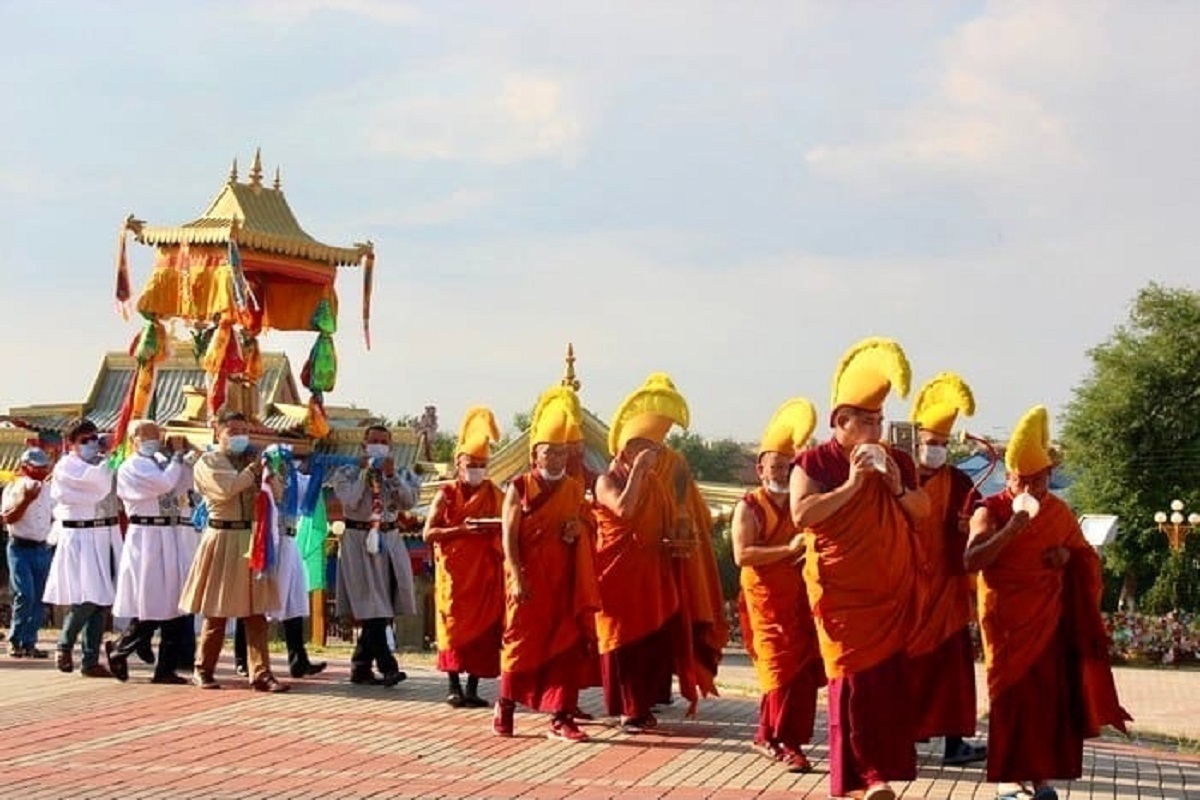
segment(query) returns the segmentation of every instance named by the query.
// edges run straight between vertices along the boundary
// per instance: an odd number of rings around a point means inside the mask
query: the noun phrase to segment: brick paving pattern
[[[409,669],[410,680],[393,689],[349,685],[347,663],[333,663],[327,673],[296,684],[291,694],[272,696],[252,693],[224,662],[218,676],[225,688],[215,692],[148,684],[150,668],[133,665],[129,684],[58,674],[50,663],[0,658],[0,777],[0,796],[18,798],[367,798],[416,797],[826,798],[828,794],[824,715],[818,717],[818,742],[808,750],[817,772],[793,776],[748,748],[755,724],[757,699],[737,694],[702,702],[698,721],[683,721],[681,703],[663,712],[659,731],[639,736],[625,735],[603,720],[585,725],[593,741],[575,745],[546,739],[547,718],[518,712],[515,738],[502,740],[490,734],[490,710],[454,710],[445,705],[443,677],[429,669]],[[1135,740],[1106,739],[1088,743],[1084,778],[1060,789],[1063,799],[1200,798],[1200,757],[1147,746]],[[1121,670],[1118,677],[1127,708],[1159,723],[1158,732],[1190,737],[1199,725],[1200,672]],[[982,767],[941,768],[937,741],[920,747],[919,780],[896,787],[903,798],[995,798],[995,786],[985,782]],[[600,716],[598,689],[584,693],[584,709]],[[731,658],[726,680],[739,686],[737,660]],[[495,688],[485,681],[484,696]]]

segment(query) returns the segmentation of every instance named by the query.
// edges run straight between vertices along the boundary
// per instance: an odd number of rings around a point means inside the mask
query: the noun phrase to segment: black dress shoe
[[[105,642],[104,647],[105,655],[109,670],[116,679],[121,682],[126,682],[129,676],[128,669],[127,658],[115,652],[115,643],[110,640]]]
[[[318,674],[324,671],[327,667],[327,662],[309,662],[307,665],[306,675],[310,676]]]
[[[466,700],[461,692],[450,691],[446,699],[446,703],[453,708],[463,708],[466,704]]]
[[[380,682],[384,687],[391,687],[407,679],[407,674],[403,671],[399,670],[395,670],[384,674]]]
[[[292,677],[297,679],[318,674],[324,671],[327,666],[326,662],[317,662],[299,661],[289,665],[289,672]]]
[[[58,650],[56,654],[56,667],[60,672],[67,673],[72,672],[74,667],[72,655],[70,651],[62,650]]]
[[[491,703],[475,694],[468,693],[464,697],[464,705],[469,708],[486,708],[491,707]]]
[[[371,670],[358,671],[351,671],[350,682],[357,685],[379,685],[380,681]]]
[[[188,679],[173,673],[154,677],[150,680],[152,684],[176,685],[185,685],[191,683]]]

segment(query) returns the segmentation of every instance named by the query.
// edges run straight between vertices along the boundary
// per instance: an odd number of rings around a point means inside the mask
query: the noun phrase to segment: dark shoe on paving
[[[243,677],[249,677],[248,669],[246,664],[242,662],[236,662],[234,670],[236,675]]]
[[[94,664],[83,668],[79,671],[82,677],[95,678],[110,678],[114,677],[113,673],[107,668],[99,664]]]
[[[327,667],[327,662],[309,662],[306,666],[305,676],[312,676],[323,672]]]
[[[1058,800],[1057,792],[1053,786],[1046,785],[1036,790],[1033,795],[1033,800]]]
[[[946,755],[943,759],[943,765],[950,766],[964,765],[969,763],[985,761],[987,757],[987,749],[986,745],[973,745],[964,741],[959,744],[955,752]]]
[[[221,688],[219,683],[215,679],[212,674],[197,669],[193,671],[191,683],[203,690],[216,690]]]
[[[492,723],[492,730],[494,735],[505,737],[509,737],[513,736],[514,730],[514,715],[515,705],[511,702],[506,703],[502,700],[498,700],[495,705]]]
[[[115,644],[112,640],[105,642],[104,649],[109,671],[119,682],[126,682],[129,678],[127,659],[119,654],[114,654]]]
[[[553,720],[548,733],[548,738],[573,743],[583,742],[589,740],[587,734],[582,731],[570,717]]]
[[[10,645],[8,656],[15,659],[25,658],[27,654],[26,649],[15,645]]]
[[[350,683],[358,685],[378,685],[380,681],[371,670],[352,670],[350,677]]]
[[[41,650],[36,647],[30,647],[24,649],[24,656],[31,659],[44,660],[49,658],[49,654],[47,651]]]
[[[318,674],[326,669],[327,665],[326,662],[314,662],[303,661],[292,663],[289,667],[289,672],[292,677],[298,679],[309,676]]]
[[[251,686],[254,691],[272,693],[281,693],[289,691],[291,687],[287,684],[280,682],[272,674],[267,674],[252,682]]]
[[[185,685],[191,683],[188,679],[173,673],[160,676],[155,676],[151,679],[151,683],[155,684],[174,685]]]
[[[68,673],[72,672],[74,667],[72,655],[70,651],[58,650],[56,653],[56,668],[61,672]]]
[[[156,659],[152,644],[149,640],[143,640],[137,646],[135,653],[142,662],[148,665],[155,665]]]
[[[799,750],[784,745],[781,753],[780,760],[784,765],[789,773],[793,773],[802,774],[812,772],[813,768],[806,756]]]
[[[407,675],[404,671],[396,670],[383,675],[380,681],[381,684],[386,687],[391,687],[407,679]]]
[[[491,706],[490,702],[480,697],[476,694],[467,693],[463,698],[465,707],[470,708],[486,708]]]
[[[638,734],[657,727],[657,718],[652,714],[646,714],[646,715],[634,718],[623,717],[620,723],[620,727],[623,732],[631,734]]]
[[[453,708],[463,708],[466,704],[466,700],[461,692],[451,691],[446,698],[446,703]]]

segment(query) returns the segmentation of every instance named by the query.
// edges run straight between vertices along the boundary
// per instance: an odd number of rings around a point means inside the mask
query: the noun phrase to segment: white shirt
[[[54,517],[57,521],[76,520],[91,520],[108,517],[105,501],[113,492],[113,472],[104,460],[94,465],[88,463],[72,452],[59,460],[54,469],[51,485],[51,496],[55,503],[53,511]]]
[[[29,504],[20,520],[8,525],[10,536],[25,540],[45,542],[50,533],[52,520],[51,515],[53,504],[49,483],[42,482],[40,494]],[[28,476],[19,475],[4,488],[0,506],[3,513],[9,513],[19,505],[31,487],[39,483]]]
[[[123,462],[118,470],[117,481],[117,494],[124,505],[127,515],[151,517],[166,516],[176,517],[178,512],[174,504],[174,496],[179,489],[184,470],[180,459],[171,459],[164,469],[155,458],[135,454]]]

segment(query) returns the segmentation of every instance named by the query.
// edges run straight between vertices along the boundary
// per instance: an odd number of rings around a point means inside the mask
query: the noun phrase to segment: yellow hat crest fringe
[[[842,357],[835,372],[832,389],[831,413],[844,405],[877,410],[881,408],[889,390],[894,389],[901,398],[906,398],[910,389],[911,370],[908,360],[901,346],[894,340],[882,337],[872,337],[863,340],[851,347]]]
[[[975,400],[970,388],[958,374],[951,372],[942,372],[923,384],[916,396],[909,420],[923,429],[932,431],[940,435],[949,436],[959,413],[971,417],[975,411]]]
[[[815,428],[817,419],[815,406],[804,397],[797,397],[787,401],[778,408],[765,430],[759,448],[759,453],[776,452],[791,456],[806,444]]]
[[[1005,463],[1008,470],[1022,476],[1033,476],[1054,465],[1050,449],[1049,412],[1045,406],[1037,405],[1030,409],[1019,421],[1012,434],[1005,452]]]
[[[531,451],[538,443],[549,440],[537,437],[550,435],[559,436],[550,433],[547,426],[552,415],[546,413],[557,410],[565,414],[564,443],[582,440],[582,407],[577,395],[571,388],[560,384],[552,386],[540,395],[530,416],[529,446]],[[549,427],[557,427],[557,420]]]
[[[686,401],[667,374],[662,372],[655,372],[650,375],[640,387],[624,399],[614,415],[609,432],[608,446],[611,453],[616,454],[623,448],[628,438],[636,438],[625,435],[634,430],[656,428],[661,431],[661,426],[629,425],[634,419],[646,415],[654,415],[686,428],[690,425],[690,412]]]
[[[499,441],[501,437],[493,412],[485,406],[474,406],[467,411],[460,427],[458,442],[455,454],[465,454],[478,458],[487,458],[490,453],[490,443]]]

